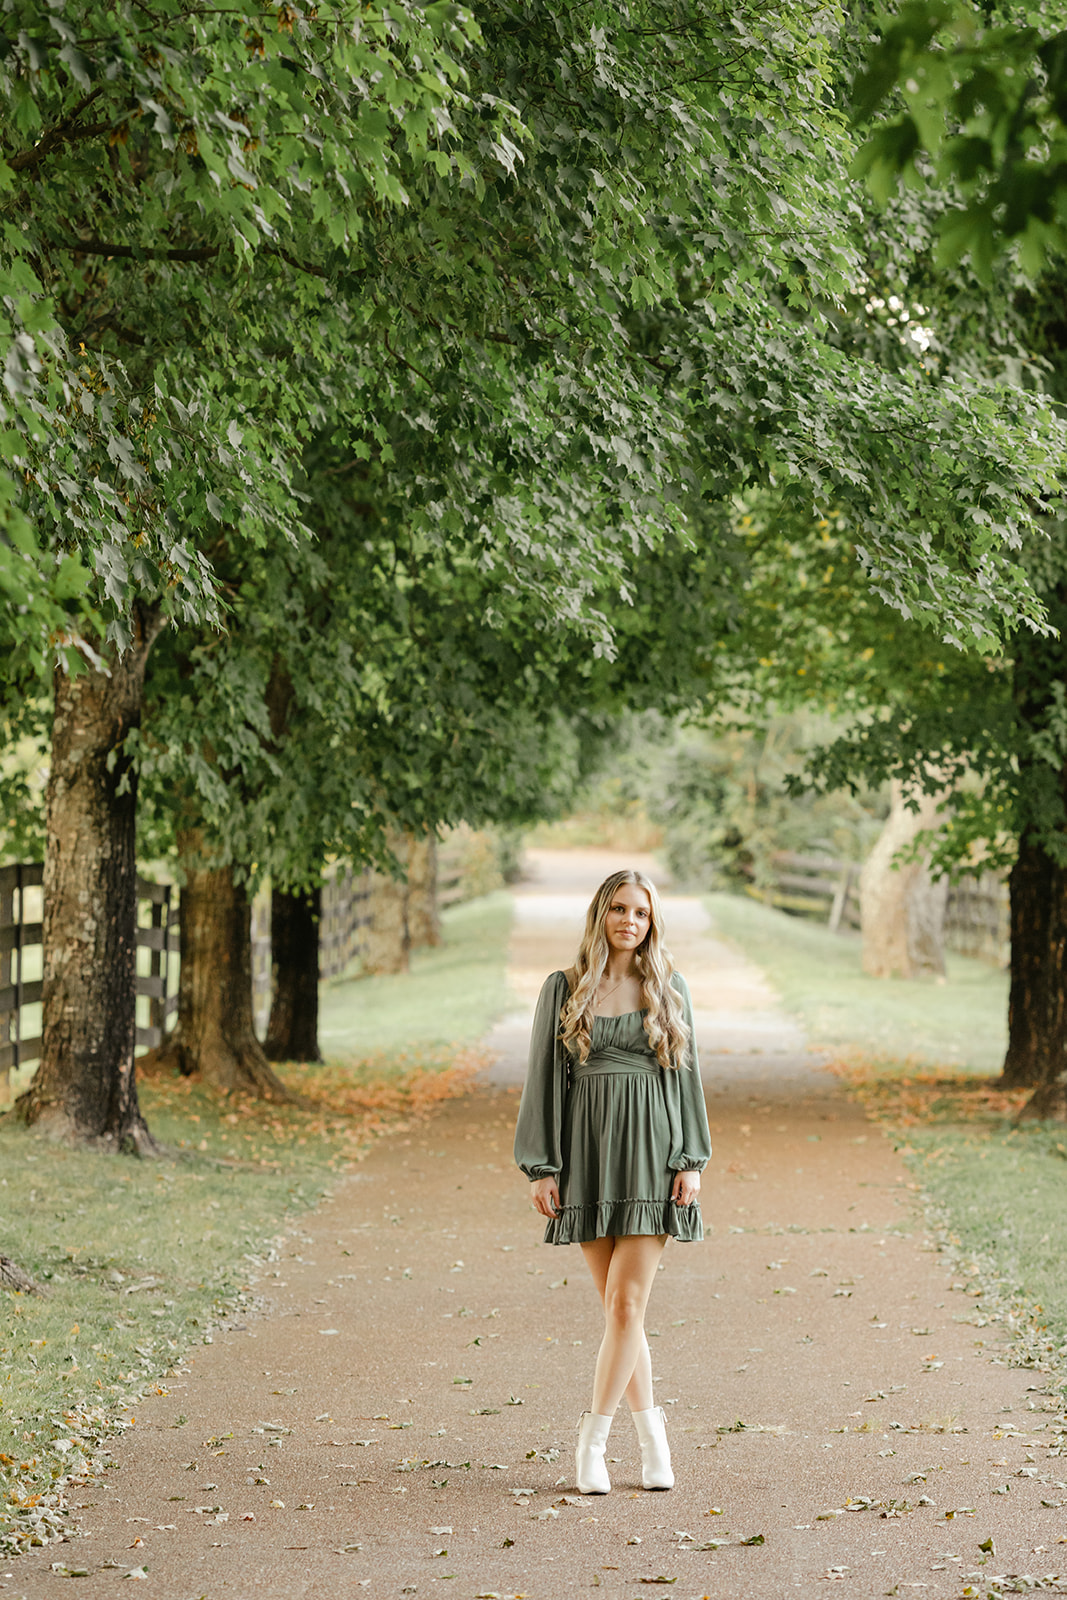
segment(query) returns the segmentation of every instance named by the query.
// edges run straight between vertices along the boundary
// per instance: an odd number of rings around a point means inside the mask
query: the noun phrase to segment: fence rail
[[[40,1060],[41,1040],[39,1008],[42,998],[43,866],[23,863],[0,867],[0,1099],[5,1098],[11,1072]],[[136,996],[148,1001],[148,1023],[136,1025],[136,1046],[148,1049],[161,1046],[179,1006],[172,956],[179,955],[179,891],[169,883],[157,883],[138,875],[136,948],[148,951],[147,971],[136,973]],[[374,874],[342,866],[327,875],[323,881],[320,917],[320,974],[324,981],[342,976],[363,951],[371,922],[370,906]],[[437,905],[445,908],[484,891],[489,847],[472,830],[458,831],[441,847],[436,877]],[[266,891],[253,902],[252,926],[253,1008],[258,1033],[265,1035],[271,996],[270,897]]]
[[[149,950],[149,973],[136,975],[136,993],[149,999],[149,1024],[136,1028],[136,1045],[155,1049],[162,1044],[170,1018],[176,1014],[178,1002],[177,992],[170,984],[170,955],[179,951],[177,895],[170,883],[160,884],[137,875],[137,893],[139,905],[147,901],[149,909],[149,923],[141,926],[139,914],[136,932],[136,947]]]
[[[27,913],[28,891],[40,889],[43,881],[43,866],[35,864],[16,864],[0,868],[0,1077],[5,1085],[12,1069],[16,1070],[23,1064],[40,1058],[41,1036],[24,1037],[22,1007],[39,1004],[43,987],[40,977],[26,977],[27,956],[41,949],[43,912],[33,921]]]
[[[774,874],[769,885],[748,885],[746,893],[764,902],[796,914],[825,916],[831,931],[860,928],[859,865],[826,855],[779,852],[772,859]]]
[[[38,1007],[42,1000],[43,866],[23,863],[0,867],[0,1097],[5,1097],[11,1072],[39,1060],[42,1044]],[[170,982],[170,954],[179,948],[172,886],[156,883],[137,875],[138,922],[135,939],[137,949],[149,949],[149,972],[136,974],[136,995],[149,998],[149,1025],[136,1027],[137,1046],[159,1046],[178,1001]],[[148,922],[141,926],[141,906],[148,902]]]
[[[769,884],[748,884],[746,892],[758,900],[795,914],[824,917],[833,932],[860,928],[859,865],[825,855],[804,855],[782,851],[772,858],[773,875]],[[943,927],[944,945],[959,953],[1006,968],[1010,958],[1010,909],[1007,877],[999,872],[964,876],[950,884]]]

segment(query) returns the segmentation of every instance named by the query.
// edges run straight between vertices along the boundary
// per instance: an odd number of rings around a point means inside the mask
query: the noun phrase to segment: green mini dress
[[[560,1014],[570,991],[563,971],[552,974],[541,990],[531,1037],[530,1055],[515,1134],[515,1160],[530,1181],[552,1175],[558,1179],[562,1210],[546,1227],[545,1243],[562,1244],[629,1235],[669,1235],[681,1241],[698,1241],[704,1237],[699,1203],[681,1207],[670,1200],[675,1173],[704,1169],[711,1155],[710,1134],[695,1045],[691,1000],[686,982],[676,973],[671,979],[680,996],[692,1039],[684,1065],[664,1071],[648,1043],[642,1011],[594,1019],[590,1054],[583,1064],[560,1041]]]

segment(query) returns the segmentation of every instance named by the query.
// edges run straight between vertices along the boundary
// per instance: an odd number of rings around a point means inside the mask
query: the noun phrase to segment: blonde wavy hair
[[[662,941],[662,907],[655,887],[645,874],[631,868],[613,873],[598,888],[588,908],[585,929],[574,966],[574,978],[571,993],[561,1012],[561,1042],[584,1063],[590,1052],[594,1001],[607,966],[610,950],[605,930],[606,917],[618,891],[624,884],[637,886],[647,893],[651,910],[649,930],[633,957],[641,983],[645,1033],[662,1069],[673,1069],[685,1065],[691,1033],[684,1019],[680,995],[670,982],[675,968],[670,953]]]

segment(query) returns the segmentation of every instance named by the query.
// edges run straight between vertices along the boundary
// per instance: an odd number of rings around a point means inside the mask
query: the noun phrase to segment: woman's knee
[[[646,1295],[638,1284],[623,1283],[609,1285],[605,1298],[605,1308],[608,1318],[617,1325],[628,1327],[643,1321],[644,1308]]]

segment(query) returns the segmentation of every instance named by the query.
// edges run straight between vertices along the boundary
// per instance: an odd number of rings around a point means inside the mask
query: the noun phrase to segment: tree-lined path
[[[967,1282],[929,1249],[899,1157],[803,1046],[756,971],[714,937],[699,901],[676,899],[672,943],[694,990],[715,1151],[703,1193],[708,1238],[702,1247],[669,1246],[649,1314],[658,1397],[666,1404],[679,1482],[668,1496],[640,1491],[633,1428],[621,1414],[610,1441],[612,1496],[586,1499],[573,1495],[573,1424],[586,1399],[598,1333],[598,1312],[577,1251],[546,1248],[509,1152],[518,1089],[490,1081],[428,1120],[379,1140],[329,1202],[293,1229],[261,1284],[264,1314],[219,1332],[146,1404],[116,1454],[122,1469],[92,1491],[77,1520],[88,1536],[28,1557],[4,1583],[33,1600],[57,1593],[53,1561],[88,1569],[79,1593],[125,1596],[125,1573],[144,1567],[146,1594],[168,1600],[220,1595],[291,1597],[330,1594],[562,1597],[595,1587],[612,1600],[631,1600],[654,1581],[685,1597],[821,1596],[835,1579],[850,1598],[912,1593],[955,1598],[993,1537],[986,1573],[1059,1571],[1064,1513],[1040,1505],[1063,1497],[1032,1374],[1008,1368],[996,1328],[968,1323]],[[511,958],[519,999],[573,948],[589,889],[613,860],[602,853],[534,856],[537,878],[520,890]],[[509,1076],[505,1030],[494,1077]]]

